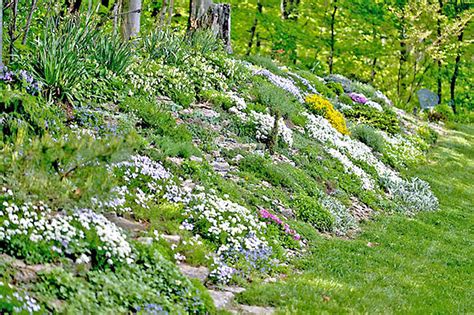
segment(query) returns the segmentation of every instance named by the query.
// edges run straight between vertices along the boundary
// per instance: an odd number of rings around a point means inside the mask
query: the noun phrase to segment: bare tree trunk
[[[272,155],[275,153],[275,149],[278,143],[278,137],[279,121],[281,117],[280,111],[276,110],[271,110],[271,114],[274,118],[274,123],[270,132],[265,142],[268,151],[269,151],[270,155]]]
[[[297,20],[298,18],[298,14],[297,10],[300,3],[300,0],[281,0],[281,8],[280,6],[281,12],[281,16],[283,20],[290,19]]]
[[[122,11],[121,16],[122,22],[121,29],[122,33],[122,37],[124,40],[128,40],[138,35],[140,30],[141,3],[141,0],[124,0],[122,6]]]
[[[163,0],[162,5],[160,12],[159,20],[158,25],[161,26],[164,24],[165,17],[168,4],[168,0]]]
[[[376,69],[377,61],[377,57],[374,57],[372,63],[371,77],[370,81],[372,84],[375,80],[375,78],[377,73]]]
[[[32,0],[32,2],[26,25],[25,30],[22,41],[22,45],[25,45],[27,40],[27,36],[30,28],[33,15],[37,7],[37,0]]]
[[[73,2],[71,7],[70,8],[70,13],[74,14],[78,12],[79,12],[80,7],[82,3],[82,0],[77,0]]]
[[[121,8],[121,0],[117,0],[114,5],[113,8],[113,32],[114,38],[117,34],[118,24],[119,12],[121,11],[120,6]]]
[[[4,68],[3,59],[3,0],[0,0],[0,73],[2,73]]]
[[[174,5],[174,0],[169,0],[168,15],[168,20],[167,24],[170,25],[171,25],[173,15]]]
[[[437,93],[441,104],[442,96],[442,63],[440,58],[438,58],[437,63]],[[439,0],[438,14],[437,25],[437,32],[438,38],[441,38],[441,19],[440,17],[442,13],[443,7],[443,1]]]
[[[255,16],[254,22],[250,30],[250,40],[249,40],[247,49],[246,54],[247,56],[250,55],[253,44],[254,39],[256,32],[257,27],[259,18],[259,15],[261,15],[263,10],[263,7],[260,1],[261,0],[257,0],[257,12]]]
[[[231,26],[231,9],[229,4],[221,4],[223,3],[216,4],[211,1],[213,0],[190,0],[190,13],[188,23],[188,31],[192,32],[199,29],[209,29],[219,38],[223,41],[226,51],[230,53],[232,52],[230,36]]]
[[[12,4],[12,17],[9,26],[9,37],[10,41],[8,53],[9,55],[9,59],[11,62],[13,55],[14,45],[16,41],[17,37],[16,32],[16,25],[18,13],[18,0],[13,0],[11,4]]]
[[[459,47],[457,53],[455,61],[455,66],[453,74],[451,79],[450,86],[450,98],[451,96],[450,103],[454,113],[456,114],[456,110],[455,93],[456,83],[459,72],[459,68],[461,57],[461,47]],[[459,44],[461,44],[463,40],[464,28],[463,28],[459,34],[458,36],[458,40]]]
[[[397,91],[398,99],[402,101],[404,91],[406,91],[406,84],[405,75],[406,77],[405,65],[408,60],[408,52],[406,40],[405,12],[403,8],[402,23],[400,33],[400,49],[399,68],[397,82]]]
[[[333,60],[334,56],[335,40],[335,34],[334,30],[335,26],[335,19],[338,7],[337,6],[337,0],[334,0],[334,4],[333,11],[331,15],[331,29],[330,48],[330,54],[328,60],[329,69],[329,73],[332,74],[333,72]]]
[[[370,82],[373,83],[375,79],[376,74],[376,70],[377,58],[376,54],[374,54],[373,61],[372,60],[371,77]],[[374,46],[375,46],[377,38],[377,34],[376,29],[374,23],[373,25],[373,40]]]

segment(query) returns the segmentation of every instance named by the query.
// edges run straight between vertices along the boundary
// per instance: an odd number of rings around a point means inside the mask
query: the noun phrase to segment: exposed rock
[[[275,283],[277,282],[277,278],[273,277],[267,277],[269,278],[265,278],[263,281],[263,283]]]
[[[147,229],[146,225],[138,222],[129,220],[125,218],[117,216],[115,213],[107,213],[109,214],[105,214],[105,217],[116,225],[121,228],[132,232],[135,233],[139,232],[144,231]]]
[[[292,209],[284,207],[280,205],[278,207],[278,211],[284,216],[287,218],[295,218],[295,215]]]
[[[192,180],[189,179],[185,181],[182,184],[182,186],[185,191],[189,191],[189,192],[193,191],[196,186],[196,182],[195,184]]]
[[[274,308],[270,307],[253,306],[245,305],[238,305],[238,307],[240,310],[239,314],[257,315],[261,315],[274,314],[275,311]]]
[[[226,173],[229,172],[230,168],[230,164],[229,163],[225,161],[219,162],[220,161],[216,161],[212,163],[212,166],[216,172],[222,173]]]
[[[191,156],[189,159],[192,161],[200,163],[204,160],[200,157],[195,156]]]
[[[153,238],[151,237],[140,237],[136,240],[139,242],[146,245],[152,245],[153,241]]]
[[[183,274],[188,277],[191,278],[197,279],[202,282],[205,282],[209,274],[209,269],[203,266],[197,267],[191,266],[183,263],[179,263],[181,264],[178,264],[178,267]]]
[[[216,308],[221,309],[231,309],[234,298],[234,294],[230,292],[224,291],[208,290],[213,300],[216,307]]]
[[[233,162],[237,163],[244,158],[241,154],[237,154],[232,160]]]
[[[20,282],[30,282],[36,279],[38,272],[51,270],[56,266],[49,264],[42,264],[28,265],[23,261],[10,256],[5,254],[0,254],[0,260],[4,261],[10,265],[15,270],[14,277],[15,281]]]
[[[361,221],[368,220],[374,211],[371,208],[364,204],[360,202],[357,198],[353,197],[351,197],[352,205],[349,209],[349,210],[354,216],[357,221]]]
[[[167,159],[173,163],[177,165],[181,165],[184,161],[184,159],[175,157],[168,157]]]
[[[237,294],[245,291],[246,289],[242,287],[234,286],[226,286],[221,289],[224,291],[230,292],[232,293]]]
[[[168,242],[172,244],[179,244],[181,240],[181,236],[177,235],[162,235],[163,238]]]

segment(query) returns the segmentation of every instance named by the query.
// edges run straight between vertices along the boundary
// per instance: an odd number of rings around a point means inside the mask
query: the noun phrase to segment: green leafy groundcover
[[[213,303],[203,286],[197,282],[192,282],[181,274],[173,263],[163,257],[157,250],[142,246],[134,264],[118,266],[112,270],[81,270],[59,267],[40,273],[38,279],[32,287],[31,292],[38,296],[41,302],[46,302],[54,312],[90,313],[118,313],[139,312],[150,313],[157,312],[202,314],[213,312],[214,308]],[[60,299],[61,303],[54,303]]]

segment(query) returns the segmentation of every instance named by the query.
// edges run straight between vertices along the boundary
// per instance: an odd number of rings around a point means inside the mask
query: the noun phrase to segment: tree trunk
[[[450,103],[454,113],[456,114],[456,113],[455,90],[457,78],[459,73],[459,66],[461,58],[461,47],[458,47],[457,55],[456,55],[454,72],[453,73],[450,84],[450,97],[451,95]],[[459,44],[461,44],[463,40],[464,28],[463,28],[459,34],[458,36],[458,40]]]
[[[162,5],[160,12],[159,20],[158,25],[161,26],[164,24],[165,17],[168,4],[168,0],[163,0]]]
[[[64,6],[64,10],[61,11],[61,16],[64,16],[65,13],[75,14],[75,13],[79,12],[80,7],[82,3],[82,0],[65,0]]]
[[[334,4],[333,11],[331,15],[331,29],[330,48],[330,54],[328,60],[329,69],[329,73],[332,74],[333,72],[333,60],[334,56],[335,38],[335,34],[334,29],[335,23],[335,19],[338,7],[337,6],[337,0],[334,0]]]
[[[112,13],[113,11],[113,33],[114,37],[117,36],[117,32],[119,19],[119,12],[121,11],[120,6],[121,8],[121,0],[118,0],[114,3]]]
[[[405,12],[403,11],[402,19],[402,23],[400,31],[400,51],[399,66],[397,82],[397,91],[398,99],[401,100],[403,99],[403,95],[406,90],[406,84],[405,75],[406,77],[405,65],[408,60],[408,52],[406,40],[406,33],[405,16]]]
[[[169,0],[168,15],[168,20],[167,24],[170,25],[171,25],[173,15],[174,5],[174,0]]]
[[[377,57],[374,57],[372,63],[371,77],[370,82],[373,83],[374,83],[377,72],[376,69],[377,61]]]
[[[27,40],[27,36],[30,28],[33,15],[33,14],[37,7],[37,0],[32,0],[32,2],[26,25],[25,30],[22,41],[22,45],[25,45]]]
[[[437,93],[441,104],[442,96],[442,64],[441,59],[438,58],[437,63]],[[443,7],[443,1],[439,0],[438,14],[437,25],[437,32],[438,38],[441,38],[442,33],[441,32],[441,18]]]
[[[287,19],[297,20],[298,18],[298,12],[297,12],[300,1],[301,0],[281,0],[281,15],[282,19],[286,20]]]
[[[121,16],[122,22],[121,26],[122,38],[125,40],[129,40],[134,37],[135,37],[139,34],[140,28],[141,4],[141,0],[124,0],[122,6],[122,11]]]
[[[372,62],[371,73],[370,82],[373,83],[375,79],[376,74],[377,56],[375,52],[373,58]],[[372,25],[373,29],[373,39],[374,47],[376,47],[377,35],[377,33],[375,25],[374,24]]]
[[[253,44],[254,38],[255,36],[258,23],[258,19],[262,12],[263,7],[260,1],[261,0],[257,0],[257,12],[255,16],[254,22],[250,30],[250,40],[249,40],[247,49],[246,54],[247,56],[250,55]]]
[[[231,25],[231,11],[230,4],[215,4],[210,0],[190,0],[190,13],[188,23],[188,31],[192,32],[199,29],[209,29],[219,38],[223,41],[226,51],[230,53],[232,52],[230,37]]]
[[[4,69],[3,58],[3,0],[0,0],[0,73],[2,73]]]
[[[11,4],[12,4],[12,15],[8,30],[9,38],[10,41],[9,46],[8,53],[10,63],[11,62],[13,55],[14,45],[17,38],[16,31],[17,30],[16,25],[18,13],[18,0],[13,0]]]
[[[72,14],[74,14],[78,12],[79,12],[80,7],[82,3],[82,0],[77,0],[72,2],[69,8],[69,12]]]

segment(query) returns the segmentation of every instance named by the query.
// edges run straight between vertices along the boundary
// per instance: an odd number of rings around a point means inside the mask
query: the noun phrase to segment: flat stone
[[[172,244],[179,244],[181,240],[181,236],[177,235],[162,235],[163,238],[168,242]]]
[[[280,205],[278,207],[279,212],[283,214],[286,218],[295,218],[295,215],[292,209],[284,207]]]
[[[153,238],[151,237],[140,237],[136,240],[139,242],[146,245],[152,245],[153,241]]]
[[[209,118],[216,118],[220,117],[220,114],[213,110],[212,109],[202,108],[200,111],[204,117]]]
[[[201,163],[203,160],[201,157],[193,156],[192,155],[189,159],[192,161]]]
[[[209,274],[209,269],[203,266],[197,267],[192,266],[182,263],[181,263],[177,265],[181,272],[181,273],[190,278],[198,279],[200,281],[204,283],[206,280]]]
[[[242,287],[234,286],[226,286],[221,289],[224,291],[230,292],[236,294],[244,292],[246,289]]]
[[[113,213],[109,213],[104,215],[106,218],[121,228],[129,231],[136,232],[144,231],[146,230],[146,226],[145,225],[135,221],[132,221],[128,219],[121,217],[120,217]]]
[[[168,157],[167,159],[173,163],[177,165],[181,165],[184,161],[184,159],[183,158],[173,157]]]
[[[22,262],[18,260],[16,260],[12,265],[16,270],[14,275],[14,279],[19,282],[25,282],[23,283],[34,281],[37,277],[37,273],[43,271],[47,271],[51,270],[55,267],[51,265],[44,265],[40,264],[34,265],[27,265]]]
[[[241,310],[240,314],[257,315],[261,315],[274,314],[275,310],[273,307],[265,307],[257,306],[243,305],[239,304],[238,307]]]
[[[229,163],[225,162],[213,162],[212,165],[215,171],[220,172],[228,172],[230,169],[230,167]]]
[[[263,281],[263,283],[276,283],[278,281],[277,278],[273,277],[267,277],[269,278],[265,278]]]
[[[230,309],[232,305],[232,303],[234,299],[234,294],[230,292],[224,291],[208,290],[209,293],[212,298],[217,309]]]

